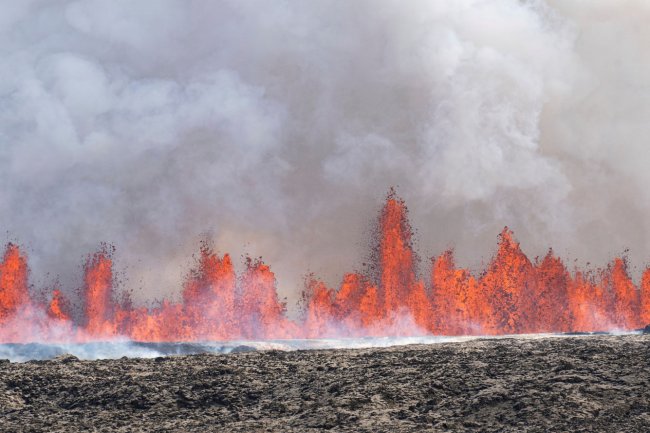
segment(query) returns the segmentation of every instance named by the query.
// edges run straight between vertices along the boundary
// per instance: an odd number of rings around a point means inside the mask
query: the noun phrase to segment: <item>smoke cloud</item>
[[[364,259],[368,226],[392,184],[409,205],[412,223],[418,230],[418,247],[423,258],[455,246],[460,264],[475,267],[488,260],[502,226],[512,227],[526,252],[539,255],[552,245],[560,255],[600,264],[629,247],[638,267],[650,259],[650,178],[648,145],[650,109],[650,57],[646,55],[650,7],[646,1],[584,2],[575,0],[533,1],[274,1],[143,0],[139,1],[6,1],[0,7],[0,225],[8,238],[27,246],[35,285],[49,284],[57,277],[67,289],[80,286],[82,259],[106,240],[117,246],[116,266],[124,276],[123,286],[143,289],[134,296],[148,298],[176,293],[201,238],[210,237],[218,251],[263,256],[278,276],[280,293],[294,300],[306,271],[312,271],[332,285]]]

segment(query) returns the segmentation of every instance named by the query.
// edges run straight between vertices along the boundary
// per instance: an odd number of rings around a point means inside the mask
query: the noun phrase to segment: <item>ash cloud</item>
[[[343,273],[356,267],[365,253],[364,232],[391,184],[407,202],[424,258],[455,245],[460,264],[475,267],[488,258],[503,225],[512,227],[527,253],[540,254],[551,245],[562,255],[602,264],[628,246],[639,267],[650,257],[648,149],[650,103],[647,88],[650,60],[645,54],[650,9],[644,1],[605,3],[569,1],[355,1],[267,2],[257,1],[2,1],[0,17],[0,223],[7,236],[27,246],[36,286],[57,277],[68,289],[79,285],[82,259],[104,240],[117,245],[116,266],[127,277],[123,285],[142,289],[142,299],[176,293],[201,237],[211,237],[218,251],[263,256],[278,276],[281,293],[293,300],[309,270],[335,285]]]

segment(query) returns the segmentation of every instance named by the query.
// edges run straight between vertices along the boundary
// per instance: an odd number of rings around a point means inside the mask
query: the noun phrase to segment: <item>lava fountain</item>
[[[275,277],[269,265],[260,260],[246,259],[244,272],[237,276],[230,255],[219,256],[206,245],[201,246],[196,266],[186,277],[180,302],[164,300],[153,307],[135,307],[127,295],[118,296],[113,274],[113,249],[105,245],[85,262],[80,314],[73,314],[74,306],[59,288],[52,291],[46,303],[30,295],[27,257],[16,244],[8,244],[0,265],[0,343],[100,341],[118,337],[144,342],[219,341],[242,339],[276,339],[344,337],[437,335],[492,335],[526,333],[638,329],[650,321],[650,268],[646,269],[638,286],[630,278],[625,260],[617,257],[604,269],[570,271],[551,249],[542,260],[531,261],[522,251],[512,232],[506,226],[499,236],[497,250],[486,269],[478,275],[456,266],[452,250],[431,258],[427,281],[418,278],[412,232],[405,203],[391,190],[380,213],[370,263],[365,272],[346,273],[337,291],[311,275],[307,277],[301,300],[302,315],[294,321],[287,317],[285,304],[278,299]]]

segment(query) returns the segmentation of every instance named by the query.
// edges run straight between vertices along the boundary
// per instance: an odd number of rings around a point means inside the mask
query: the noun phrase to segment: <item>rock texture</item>
[[[374,432],[470,431],[493,432],[639,432],[650,431],[650,335],[629,335],[531,339],[504,339],[378,349],[238,353],[229,355],[199,355],[144,359],[81,361],[67,355],[51,361],[33,361],[20,364],[0,361],[0,432],[154,431],[213,431],[236,432],[275,431],[351,431]]]

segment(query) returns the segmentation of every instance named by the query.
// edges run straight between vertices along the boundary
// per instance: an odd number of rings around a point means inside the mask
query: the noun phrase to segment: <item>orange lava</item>
[[[95,254],[89,258],[85,266],[85,297],[86,302],[85,306],[86,320],[85,329],[90,335],[107,336],[113,336],[116,332],[115,322],[112,319],[115,308],[112,296],[113,280],[112,265],[112,261],[106,251],[102,251]]]
[[[468,335],[639,329],[650,322],[650,267],[645,271],[638,286],[629,277],[626,260],[617,257],[604,269],[570,271],[551,249],[542,260],[529,261],[508,227],[499,235],[497,250],[484,272],[477,275],[456,266],[452,250],[431,259],[426,281],[420,278],[417,268],[418,260],[413,248],[413,234],[404,202],[391,190],[379,215],[376,242],[368,272],[346,273],[337,291],[311,275],[307,279],[301,300],[302,314],[293,321],[287,317],[285,303],[279,299],[274,272],[260,259],[246,259],[243,272],[238,276],[229,255],[219,256],[205,245],[201,247],[195,268],[187,276],[178,302],[164,300],[154,307],[135,307],[126,294],[116,292],[113,270],[113,250],[105,247],[89,257],[84,267],[84,285],[81,295],[81,315],[72,315],[73,303],[57,287],[46,306],[35,303],[29,294],[27,258],[15,244],[8,244],[0,266],[0,342],[65,341],[92,341],[119,337],[151,342],[341,337],[395,335]]]
[[[54,289],[52,294],[52,298],[50,302],[48,307],[47,314],[53,319],[63,321],[69,321],[71,318],[68,312],[68,308],[67,303],[60,290]]]
[[[4,254],[2,263],[0,261],[0,324],[6,321],[14,315],[21,306],[25,306],[31,302],[28,291],[27,274],[28,274],[27,261],[25,257],[16,245],[9,243]]]

